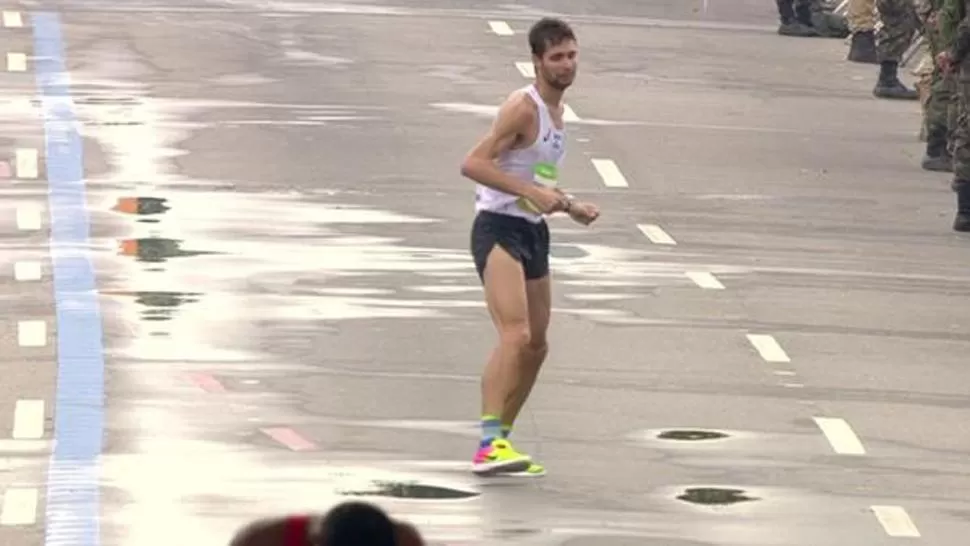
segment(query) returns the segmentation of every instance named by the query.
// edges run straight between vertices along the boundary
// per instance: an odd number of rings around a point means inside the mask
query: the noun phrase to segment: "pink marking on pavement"
[[[8,162],[4,161],[0,161],[0,179],[9,179],[12,175],[12,171]]]
[[[209,374],[199,373],[190,373],[188,378],[198,387],[208,393],[222,393],[226,392],[225,387],[213,376]]]
[[[262,428],[260,431],[292,451],[306,451],[315,449],[316,445],[312,442],[308,440],[291,428],[285,427]]]

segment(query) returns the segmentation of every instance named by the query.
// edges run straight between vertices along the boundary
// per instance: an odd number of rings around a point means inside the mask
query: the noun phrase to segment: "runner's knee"
[[[532,342],[532,335],[528,324],[524,322],[518,322],[510,324],[502,325],[500,329],[500,336],[502,344],[510,347],[514,347],[520,350],[524,350],[529,348]]]
[[[533,353],[540,353],[546,351],[548,348],[548,344],[546,336],[544,332],[530,332],[530,336],[526,345],[526,349]]]

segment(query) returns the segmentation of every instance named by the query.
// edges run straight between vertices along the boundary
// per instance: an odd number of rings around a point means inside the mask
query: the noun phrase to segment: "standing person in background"
[[[957,211],[953,226],[954,231],[970,232],[970,105],[970,38],[970,22],[967,18],[967,0],[945,0],[939,19],[939,23],[945,32],[954,31],[950,46],[939,53],[937,57],[937,64],[940,70],[947,74],[952,74],[958,69],[956,76],[957,100],[957,116],[953,134],[953,180],[951,186],[957,197]]]
[[[776,0],[780,23],[778,30],[778,34],[787,36],[804,37],[818,37],[819,33],[812,26],[811,17],[810,0]]]
[[[850,34],[849,26],[845,18],[838,14],[834,13],[832,9],[824,4],[822,0],[776,0],[781,24],[777,32],[782,35],[806,37],[845,38]]]
[[[876,20],[875,7],[875,0],[848,0],[848,8],[847,17],[850,31],[852,35],[850,48],[847,56],[847,60],[860,63],[877,64],[878,60],[876,48],[875,29]]]
[[[952,158],[949,148],[955,123],[956,111],[956,84],[952,74],[943,72],[935,61],[940,52],[950,47],[955,29],[951,24],[940,25],[941,11],[944,6],[944,0],[918,0],[917,12],[923,27],[931,57],[934,61],[930,80],[929,95],[925,110],[926,150],[922,162],[922,167],[927,170],[946,172],[952,170]],[[944,15],[945,21],[950,19]]]
[[[873,91],[874,97],[911,100],[919,100],[918,92],[905,86],[898,78],[898,68],[900,60],[912,42],[919,23],[915,8],[911,0],[876,0],[876,6],[883,23],[876,36],[877,59],[881,65],[877,83]]]

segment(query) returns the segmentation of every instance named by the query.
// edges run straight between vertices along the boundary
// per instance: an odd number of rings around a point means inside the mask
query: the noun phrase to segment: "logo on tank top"
[[[562,133],[558,132],[554,132],[552,129],[548,129],[542,139],[544,143],[550,141],[548,140],[553,139],[553,145],[557,150],[562,147],[563,137]]]
[[[564,146],[564,138],[562,133],[556,132],[549,130],[542,141],[549,142],[550,138],[552,140],[551,147],[557,152],[561,152]]]

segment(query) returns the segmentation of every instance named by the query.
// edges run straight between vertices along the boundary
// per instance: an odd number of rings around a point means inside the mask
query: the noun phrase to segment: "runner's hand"
[[[600,212],[597,206],[591,203],[575,201],[570,207],[568,213],[573,220],[584,225],[588,225],[595,221],[599,216]]]
[[[541,213],[546,214],[564,210],[568,200],[565,196],[551,188],[536,185],[530,188],[529,194],[525,196]]]

